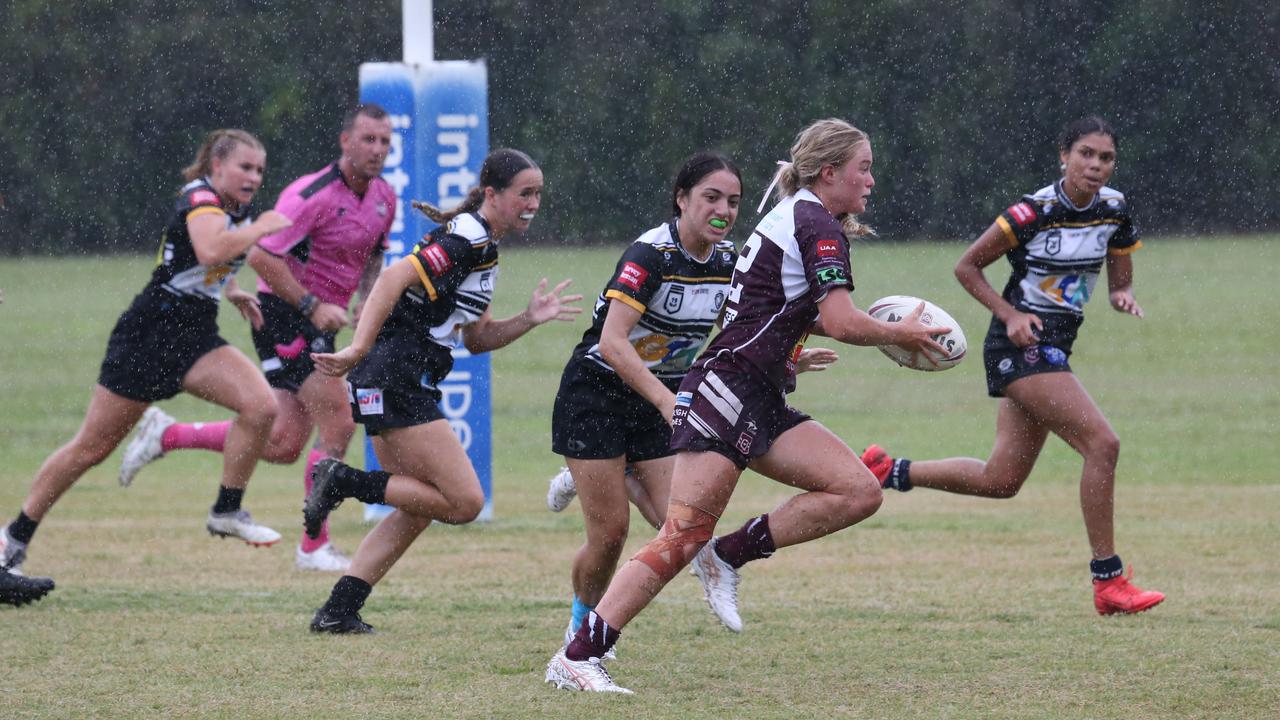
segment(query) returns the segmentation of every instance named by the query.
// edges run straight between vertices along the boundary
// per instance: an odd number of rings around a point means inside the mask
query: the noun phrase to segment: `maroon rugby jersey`
[[[817,305],[832,288],[852,287],[848,241],[839,222],[809,189],[802,189],[780,202],[763,218],[745,244],[736,263],[723,318],[723,329],[699,360],[696,366],[714,369],[722,363],[753,369],[783,392],[794,387],[795,363],[804,341],[818,316]]]

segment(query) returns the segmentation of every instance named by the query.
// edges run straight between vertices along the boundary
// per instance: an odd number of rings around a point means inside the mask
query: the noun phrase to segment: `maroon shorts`
[[[714,369],[694,368],[684,379],[677,394],[672,423],[673,430],[671,448],[678,451],[712,451],[723,455],[744,470],[752,459],[765,455],[777,437],[811,417],[787,405],[785,393],[751,373],[721,366]]]

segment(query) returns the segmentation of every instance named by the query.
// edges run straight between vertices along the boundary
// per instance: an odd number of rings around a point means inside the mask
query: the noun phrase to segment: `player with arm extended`
[[[379,105],[361,104],[350,109],[343,118],[338,139],[341,158],[319,171],[303,176],[284,188],[275,209],[293,221],[290,227],[264,239],[249,252],[248,263],[259,274],[258,295],[265,323],[253,331],[254,344],[279,409],[263,459],[274,464],[293,464],[299,459],[315,426],[317,439],[307,455],[304,476],[307,491],[313,466],[321,457],[343,458],[355,429],[342,379],[315,372],[310,352],[333,352],[336,333],[348,323],[348,305],[358,290],[364,300],[382,265],[383,253],[396,211],[395,193],[380,175],[390,147],[392,130],[389,115]],[[143,466],[170,451],[182,449],[223,450],[230,422],[178,423],[154,406],[147,411],[136,436],[124,452],[119,482],[127,486]],[[303,534],[294,556],[298,569],[344,572],[350,561],[331,544],[326,523],[316,539]]]
[[[1101,269],[1106,265],[1110,304],[1115,310],[1141,319],[1143,312],[1132,292],[1132,253],[1142,246],[1125,196],[1106,185],[1116,166],[1118,138],[1109,124],[1094,115],[1066,124],[1058,143],[1062,177],[1005,210],[963,254],[954,271],[962,286],[993,313],[983,352],[989,395],[999,399],[994,446],[986,461],[970,458],[917,461],[891,457],[879,446],[868,447],[862,458],[887,488],[903,491],[921,487],[992,498],[1015,497],[1030,474],[1050,432],[1063,439],[1084,458],[1079,496],[1090,549],[1095,608],[1100,614],[1143,612],[1164,600],[1163,593],[1142,590],[1128,581],[1114,542],[1114,487],[1120,440],[1068,364],[1071,351]],[[1008,258],[1013,271],[1002,293],[996,293],[982,270],[1002,257]]]
[[[310,627],[316,633],[371,633],[358,614],[372,589],[421,532],[434,521],[461,525],[475,520],[485,501],[476,471],[439,406],[439,384],[453,367],[452,349],[460,337],[469,352],[482,353],[505,347],[538,325],[554,320],[571,320],[581,309],[568,304],[582,300],[580,295],[562,295],[568,279],[548,291],[543,279],[524,312],[502,320],[493,319],[489,309],[497,279],[499,240],[527,229],[539,208],[543,184],[541,169],[523,152],[503,148],[486,156],[478,182],[459,207],[446,213],[425,205],[428,216],[441,224],[416,246],[411,254],[388,267],[374,284],[350,346],[336,353],[312,353],[318,370],[336,377],[347,373],[353,415],[373,438],[373,445],[384,470],[362,471],[327,457],[316,464],[304,511],[305,532],[314,537],[331,510],[348,497],[397,507],[371,531],[357,549],[347,574],[337,581],[327,602],[314,615]]]
[[[572,642],[555,653],[547,667],[546,680],[564,689],[629,693],[614,682],[601,663],[623,629],[712,538],[717,521],[747,464],[765,476],[802,490],[772,512],[755,518],[719,543],[726,562],[736,565],[772,554],[775,549],[816,539],[859,522],[879,509],[881,487],[851,449],[826,428],[786,403],[786,392],[794,385],[795,362],[810,330],[846,343],[861,345],[896,344],[920,351],[942,351],[930,336],[940,331],[919,322],[920,308],[897,324],[878,321],[854,307],[847,233],[869,232],[855,217],[865,209],[874,182],[871,172],[872,154],[868,136],[841,120],[818,120],[800,133],[779,173],[782,199],[760,222],[740,252],[726,302],[722,329],[685,377],[674,399],[672,447],[677,451],[666,518],[658,535],[618,571],[595,610],[588,613]]]
[[[120,443],[152,403],[184,391],[237,412],[227,436],[221,485],[205,526],[211,534],[237,537],[252,545],[271,545],[281,538],[273,529],[257,524],[241,506],[241,498],[268,437],[276,411],[269,387],[252,362],[220,336],[217,325],[218,302],[224,293],[252,323],[261,323],[261,315],[253,297],[235,287],[233,276],[245,260],[245,252],[261,238],[290,226],[289,219],[272,210],[249,222],[250,203],[262,183],[266,153],[258,139],[241,130],[219,130],[211,133],[184,174],[188,182],[178,197],[162,235],[158,261],[149,283],[121,316],[113,330],[84,421],[75,437],[44,461],[16,519],[0,530],[0,564],[11,571],[20,568],[37,526],[60,497],[88,470],[103,461]]]

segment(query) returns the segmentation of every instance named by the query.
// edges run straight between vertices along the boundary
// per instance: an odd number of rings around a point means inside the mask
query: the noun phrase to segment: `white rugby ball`
[[[868,314],[877,319],[888,322],[899,322],[924,302],[925,307],[920,319],[924,325],[951,328],[948,332],[933,338],[948,351],[944,357],[932,352],[936,366],[921,352],[914,352],[898,346],[878,346],[883,353],[901,366],[922,371],[936,371],[948,369],[960,363],[967,351],[967,341],[959,324],[946,312],[931,302],[912,296],[896,295],[882,298],[874,302],[868,310]]]

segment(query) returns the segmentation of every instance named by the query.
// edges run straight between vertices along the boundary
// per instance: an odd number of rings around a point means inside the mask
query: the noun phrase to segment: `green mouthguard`
[[[720,229],[724,229],[728,226],[728,222],[725,220],[717,218],[712,218],[708,222],[711,226]]]

